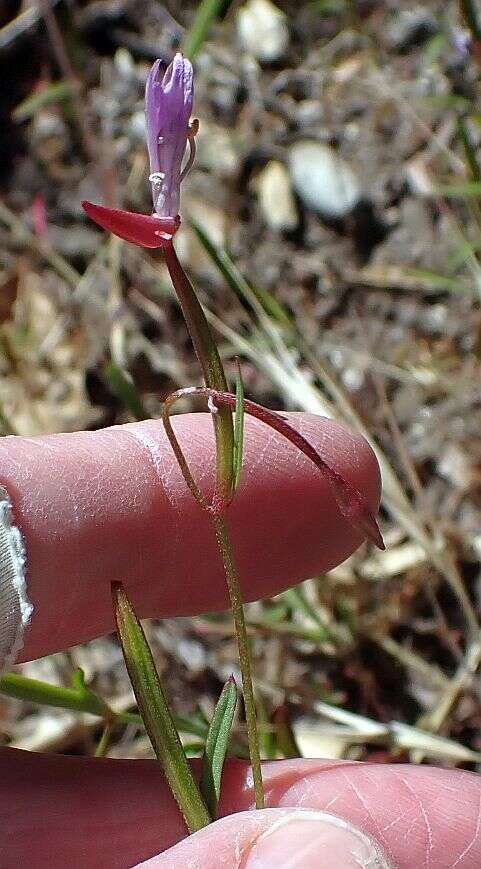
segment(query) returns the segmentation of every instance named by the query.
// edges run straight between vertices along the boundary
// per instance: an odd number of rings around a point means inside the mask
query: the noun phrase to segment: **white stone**
[[[289,153],[289,166],[295,190],[305,205],[328,219],[342,219],[352,211],[361,199],[361,187],[357,177],[349,165],[330,147],[321,143],[312,141],[300,141],[292,146]]]
[[[260,61],[271,62],[278,60],[285,55],[289,42],[289,30],[286,15],[268,0],[249,0],[239,10],[237,18],[237,29],[240,42],[246,51]]]
[[[289,174],[282,163],[272,160],[264,168],[256,180],[256,186],[260,208],[265,221],[270,228],[277,231],[290,231],[295,229],[298,223],[297,209],[292,190]]]

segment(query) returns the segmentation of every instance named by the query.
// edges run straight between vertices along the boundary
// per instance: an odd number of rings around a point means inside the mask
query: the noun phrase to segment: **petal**
[[[173,218],[161,218],[154,216],[130,212],[118,209],[112,209],[83,200],[82,206],[89,217],[104,229],[125,240],[146,248],[158,248],[165,247],[171,240],[180,225],[180,221]]]
[[[160,112],[162,96],[162,87],[160,79],[160,69],[162,64],[161,60],[157,60],[153,65],[147,79],[145,94],[145,107],[147,134],[147,141],[150,164],[150,171],[155,172],[159,171],[158,138],[160,126]]]
[[[147,80],[145,98],[147,138],[150,166],[150,174],[156,176],[152,189],[154,208],[160,216],[176,217],[179,209],[181,166],[186,147],[193,102],[193,71],[191,63],[178,52],[161,77],[162,62],[156,61],[152,67]]]
[[[182,53],[177,53],[165,73],[162,82],[162,89],[166,95],[172,93],[178,101],[179,105],[183,107],[186,118],[188,120],[192,111],[194,90],[193,89],[193,70],[192,65],[188,59],[183,57]]]

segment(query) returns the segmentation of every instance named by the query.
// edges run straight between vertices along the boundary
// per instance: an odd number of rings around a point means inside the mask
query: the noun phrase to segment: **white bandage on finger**
[[[0,672],[12,664],[23,646],[24,632],[33,611],[33,605],[28,601],[26,585],[26,554],[22,536],[19,529],[15,526],[11,502],[6,490],[0,486]]]

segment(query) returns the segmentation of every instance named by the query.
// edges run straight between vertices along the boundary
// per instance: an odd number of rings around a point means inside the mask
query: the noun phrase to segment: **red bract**
[[[104,229],[113,233],[122,239],[146,248],[164,248],[169,245],[180,224],[180,218],[164,217],[130,212],[118,209],[112,209],[83,200],[82,206],[89,217]]]

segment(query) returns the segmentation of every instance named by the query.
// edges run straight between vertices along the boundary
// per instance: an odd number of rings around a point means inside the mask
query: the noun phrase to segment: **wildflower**
[[[193,162],[195,154],[194,136],[197,130],[197,121],[190,128],[189,123],[193,101],[193,71],[190,62],[177,53],[161,79],[160,72],[161,61],[157,59],[152,68],[147,81],[145,96],[147,139],[150,163],[150,174],[149,179],[151,183],[154,209],[159,217],[177,217],[179,210],[180,184]],[[188,141],[190,148],[190,154],[186,166],[182,170],[182,162]]]
[[[123,239],[145,247],[153,248],[164,247],[170,243],[180,224],[179,210],[180,186],[195,158],[195,138],[198,128],[198,121],[190,122],[193,100],[193,71],[190,62],[178,52],[162,77],[160,59],[155,62],[149,74],[146,86],[145,99],[147,138],[150,166],[149,182],[151,182],[154,214],[150,215],[139,214],[116,209],[111,209],[88,202],[82,202],[84,210],[99,225]],[[182,165],[187,144],[189,145],[189,155],[184,168]]]

